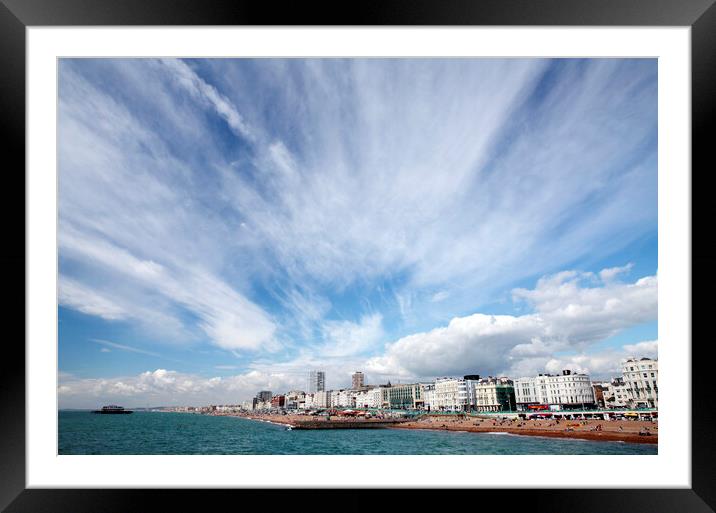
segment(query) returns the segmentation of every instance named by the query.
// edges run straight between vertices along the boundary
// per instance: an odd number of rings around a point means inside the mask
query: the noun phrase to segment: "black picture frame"
[[[716,284],[712,267],[716,260],[716,246],[708,231],[701,229],[701,238],[696,238],[696,226],[708,226],[714,218],[714,201],[707,201],[706,175],[716,167],[711,138],[716,117],[716,0],[415,0],[408,2],[389,0],[358,3],[351,8],[337,1],[326,7],[317,2],[297,2],[278,5],[274,2],[169,0],[0,0],[0,108],[3,133],[2,144],[4,165],[2,219],[5,242],[1,257],[11,299],[3,309],[6,325],[15,328],[4,342],[6,364],[0,373],[0,509],[9,512],[71,511],[75,512],[146,511],[155,500],[163,510],[202,509],[240,496],[241,504],[250,504],[253,497],[266,499],[266,490],[131,490],[25,489],[25,360],[24,341],[25,279],[25,224],[20,219],[25,206],[25,29],[32,26],[142,25],[458,25],[691,26],[692,118],[692,274],[692,328],[702,326],[710,308],[709,294]],[[684,404],[684,412],[692,414],[692,487],[688,489],[629,489],[479,490],[479,502],[497,498],[501,510],[533,508],[555,511],[706,512],[716,510],[716,453],[714,449],[714,412],[709,353],[710,337],[692,337],[692,404]],[[367,494],[361,490],[321,490],[319,503],[359,509]],[[271,502],[280,503],[286,498],[303,503],[313,503],[315,490],[271,490]],[[430,490],[412,490],[409,497],[413,506],[428,497]],[[477,495],[469,490],[464,495],[468,505]],[[626,483],[631,469],[615,468],[614,472],[624,473]],[[693,291],[703,291],[700,301]]]

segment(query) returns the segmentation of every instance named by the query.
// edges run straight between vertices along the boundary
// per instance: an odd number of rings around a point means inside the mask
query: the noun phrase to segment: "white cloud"
[[[643,357],[656,358],[658,355],[658,341],[654,340],[655,341],[644,341],[634,344],[628,344],[623,346],[624,351],[629,354],[626,356]]]
[[[449,297],[450,296],[449,292],[445,291],[441,291],[436,293],[431,297],[430,301],[433,302],[439,302],[443,301]]]
[[[546,335],[558,338],[565,338],[576,344],[588,343],[607,338],[628,326],[636,325],[656,319],[658,301],[657,276],[644,277],[632,284],[616,283],[610,280],[605,282],[601,286],[583,287],[581,283],[594,277],[589,273],[558,273],[558,274],[539,280],[534,290],[517,289],[513,291],[513,298],[527,301],[547,324]]]
[[[108,347],[102,348],[102,352],[109,352],[108,346],[115,349],[119,349],[124,351],[133,352],[150,356],[161,357],[158,353],[153,352],[131,346],[126,345],[117,343],[111,341],[99,339],[92,339],[93,342],[103,345]]]
[[[624,266],[604,269],[599,273],[600,278],[605,282],[609,281],[613,279],[617,276],[621,274],[628,273],[633,267],[633,263],[630,263]]]
[[[644,77],[649,75],[649,66],[631,74],[636,64],[605,60],[564,66],[564,75],[545,96],[546,108],[524,114],[519,111],[543,73],[548,61],[534,60],[442,62],[419,60],[384,63],[373,61],[335,62],[315,60],[301,65],[276,61],[254,69],[250,88],[258,81],[281,113],[281,123],[270,128],[291,142],[259,148],[251,164],[223,170],[224,189],[261,245],[291,281],[340,288],[402,272],[407,276],[395,294],[401,313],[424,317],[434,311],[435,300],[442,299],[440,313],[486,301],[491,292],[519,279],[585,256],[614,251],[655,225],[655,164],[644,155],[614,178],[612,167],[627,155],[640,151],[655,125],[655,89],[644,90]],[[240,74],[229,68],[216,77],[233,101],[251,110]],[[419,293],[438,288],[451,298]],[[252,169],[257,168],[263,187],[256,188]],[[252,118],[260,118],[260,105],[253,105]],[[504,136],[510,144],[494,149]],[[405,302],[414,294],[420,301]],[[296,96],[307,88],[312,94]]]
[[[345,357],[360,354],[375,349],[377,344],[384,335],[382,324],[382,316],[377,314],[363,316],[358,323],[347,321],[324,321],[322,328],[324,340],[323,345],[316,352],[325,357]]]
[[[611,281],[592,287],[582,287],[582,281],[590,276],[574,272],[564,272],[540,279],[533,290],[517,289],[513,292],[514,298],[527,300],[534,308],[535,313],[521,316],[475,314],[465,317],[452,319],[447,326],[407,336],[387,345],[384,355],[371,358],[366,362],[366,369],[404,376],[430,376],[475,372],[489,374],[526,375],[553,369],[567,362],[584,367],[587,361],[591,361],[596,369],[603,369],[610,357],[600,361],[598,356],[581,356],[567,360],[555,358],[555,353],[571,350],[583,351],[590,346],[632,326],[655,320],[657,316],[657,276],[644,277],[633,283],[616,283]],[[651,354],[657,349],[656,342],[630,346],[624,349]]]
[[[201,197],[192,196],[188,166],[175,157],[159,135],[148,130],[146,125],[111,97],[95,88],[69,68],[62,72],[59,126],[60,207],[59,240],[61,262],[71,263],[60,267],[59,300],[61,305],[110,320],[131,320],[148,327],[164,341],[200,338],[197,328],[217,346],[231,350],[253,350],[278,347],[273,337],[277,326],[269,314],[236,289],[243,284],[241,278],[230,283],[219,274],[225,243],[226,224],[204,208]],[[184,79],[223,110],[223,99],[187,75],[191,70],[182,70]],[[187,327],[182,319],[187,311],[198,320]],[[168,93],[157,91],[159,97]]]
[[[182,61],[177,59],[162,59],[161,62],[172,71],[171,76],[176,82],[196,99],[214,108],[217,114],[223,118],[236,134],[251,140],[255,137],[251,129],[245,122],[241,115],[227,98],[218,92],[215,87],[207,83],[202,79],[186,64]]]
[[[368,360],[366,364],[367,370],[402,376],[433,376],[460,373],[473,369],[483,369],[488,372],[503,364],[505,354],[520,341],[530,340],[534,335],[543,332],[542,322],[539,317],[532,315],[517,317],[506,315],[493,315],[475,314],[470,316],[452,319],[448,326],[434,329],[428,332],[406,336],[387,346],[385,354]]]
[[[618,348],[566,356],[550,358],[539,371],[544,370],[551,373],[557,373],[564,369],[568,369],[589,374],[593,376],[607,379],[621,375],[621,362],[627,358],[632,357],[640,358],[645,357],[658,359],[658,341],[653,341],[644,341],[633,344],[628,344]]]
[[[61,275],[59,281],[59,295],[58,299],[61,304],[87,314],[101,317],[108,320],[124,319],[127,315],[123,308],[110,300],[102,296],[90,288],[76,281]]]
[[[280,373],[262,373],[255,370],[229,377],[204,377],[163,369],[144,372],[138,375],[103,379],[82,379],[71,376],[61,377],[58,389],[60,408],[90,408],[113,402],[128,406],[190,405],[220,404],[235,404],[249,398],[262,389],[285,391],[291,388],[294,383],[290,376]]]
[[[127,251],[98,238],[83,237],[69,228],[61,232],[59,240],[63,254],[97,264],[112,272],[133,280],[137,288],[147,294],[159,294],[169,301],[194,312],[199,318],[198,325],[216,345],[225,349],[255,349],[270,344],[276,328],[272,320],[261,308],[249,301],[226,284],[200,268],[196,268],[192,263],[185,263],[181,273],[152,261],[143,261],[133,256]],[[120,308],[101,297],[98,293],[81,286],[75,281],[64,278],[60,282],[60,303],[88,313],[101,315],[106,318],[115,319],[132,316],[146,322],[147,309],[135,307]],[[163,323],[167,321],[167,316],[157,311],[158,319]],[[112,289],[105,293],[117,295],[122,290]],[[180,321],[174,320],[165,324],[165,328]]]

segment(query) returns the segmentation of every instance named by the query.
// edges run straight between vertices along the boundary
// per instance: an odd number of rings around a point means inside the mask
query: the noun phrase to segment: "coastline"
[[[417,422],[393,425],[390,429],[424,429],[440,431],[454,431],[476,433],[486,433],[507,434],[519,436],[546,437],[568,439],[578,439],[594,441],[658,444],[658,435],[642,436],[637,434],[606,431],[571,431],[543,429],[532,429],[514,428],[506,426],[492,427],[466,426],[447,426],[442,428]]]
[[[553,422],[540,420],[528,421],[485,419],[472,417],[460,418],[450,418],[438,415],[426,415],[416,420],[392,424],[385,429],[417,429],[439,431],[453,431],[475,433],[506,433],[511,435],[586,440],[595,441],[633,443],[644,444],[658,444],[658,425],[647,421],[602,421],[598,420]],[[232,416],[293,427],[302,422],[311,421],[327,422],[324,417],[309,417],[298,415],[258,415],[233,413],[223,415]],[[650,436],[641,436],[638,432],[649,429]],[[336,417],[329,422],[337,423],[346,422]]]

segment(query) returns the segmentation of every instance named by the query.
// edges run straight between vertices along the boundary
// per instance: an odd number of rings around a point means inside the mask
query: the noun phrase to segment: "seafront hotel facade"
[[[562,375],[541,374],[532,378],[522,378],[515,380],[514,386],[517,405],[523,407],[523,409],[538,405],[549,405],[552,410],[571,409],[590,409],[595,407],[596,399],[593,385],[588,375],[582,374],[574,374],[568,370],[564,370]]]
[[[418,382],[414,384],[400,384],[387,387],[382,387],[382,404],[384,408],[395,409],[423,409],[424,403],[421,393],[421,386]]]
[[[517,412],[546,410],[555,411],[588,410],[600,407],[609,409],[658,408],[658,361],[647,358],[636,359],[632,357],[621,362],[623,374],[609,382],[593,383],[589,375],[565,370],[559,375],[543,374],[515,379],[489,376],[485,379],[477,375],[466,375],[462,377],[441,377],[429,382],[374,385],[364,384],[364,373],[355,372],[352,377],[353,388],[310,392],[293,390],[284,395],[273,396],[270,391],[262,391],[252,400],[243,403],[242,408],[249,410],[266,410],[279,408],[288,410],[347,409],[412,410],[434,412]],[[309,382],[316,385],[325,383],[325,371],[310,371]]]

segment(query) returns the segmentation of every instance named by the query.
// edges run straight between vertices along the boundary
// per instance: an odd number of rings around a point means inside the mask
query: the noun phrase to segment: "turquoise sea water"
[[[58,454],[151,454],[201,454],[205,455],[226,454],[384,454],[388,455],[409,454],[505,454],[509,455],[550,454],[612,455],[617,454],[657,454],[657,446],[652,444],[630,444],[615,442],[599,442],[484,433],[470,433],[400,429],[289,431],[283,426],[235,417],[216,417],[192,414],[149,412],[136,412],[130,415],[95,415],[90,412],[72,411],[60,411]]]

